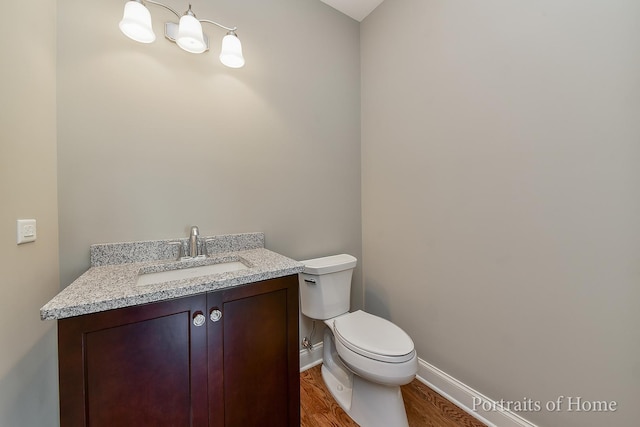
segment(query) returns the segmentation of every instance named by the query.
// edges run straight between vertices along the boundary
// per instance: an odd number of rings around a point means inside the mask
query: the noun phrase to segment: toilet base
[[[349,371],[340,360],[335,350],[332,333],[325,331],[323,362],[321,369],[324,382],[331,394],[342,409],[356,422],[362,427],[409,427],[400,387],[383,385],[368,381]]]
[[[326,385],[334,398],[341,408],[356,422],[362,427],[409,427],[401,391],[399,386],[384,386],[366,381],[357,376],[353,376],[353,388],[344,387],[329,370],[322,366],[322,375]]]

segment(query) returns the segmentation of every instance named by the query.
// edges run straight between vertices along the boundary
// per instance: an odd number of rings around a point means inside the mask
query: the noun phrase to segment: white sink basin
[[[240,261],[225,262],[182,268],[178,268],[165,271],[144,273],[144,272],[139,273],[136,282],[136,286],[144,286],[162,283],[177,280],[187,279],[211,275],[228,272],[232,272],[250,268]]]

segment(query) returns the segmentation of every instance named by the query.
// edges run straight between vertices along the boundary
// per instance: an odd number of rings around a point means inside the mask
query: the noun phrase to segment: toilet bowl
[[[302,261],[306,268],[299,275],[301,306],[302,313],[312,319],[323,320],[327,327],[324,333],[322,376],[332,396],[347,414],[362,427],[406,427],[408,424],[400,387],[414,380],[418,367],[417,358],[413,341],[401,328],[387,320],[360,310],[349,313],[351,277],[357,261],[354,257],[344,254]]]
[[[351,371],[369,380],[386,385],[403,385],[413,381],[417,370],[417,358],[413,342],[405,332],[394,324],[381,318],[359,310],[326,322],[333,333],[336,350],[342,361]]]

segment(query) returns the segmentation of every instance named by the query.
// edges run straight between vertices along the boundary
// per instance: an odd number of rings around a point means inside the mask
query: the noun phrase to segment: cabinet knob
[[[193,318],[193,324],[197,327],[201,326],[205,324],[206,318],[201,312],[199,312],[195,314]]]
[[[222,317],[222,313],[221,311],[217,309],[213,309],[210,314],[210,317],[211,321],[216,322],[218,322]]]

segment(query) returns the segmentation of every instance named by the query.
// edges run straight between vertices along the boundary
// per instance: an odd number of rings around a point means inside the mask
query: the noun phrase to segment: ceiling
[[[360,22],[380,4],[381,4],[383,0],[321,0],[321,1]]]

